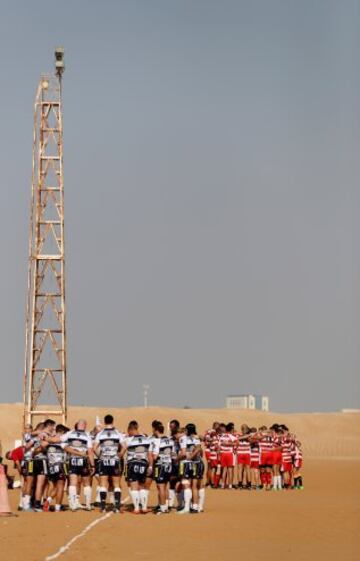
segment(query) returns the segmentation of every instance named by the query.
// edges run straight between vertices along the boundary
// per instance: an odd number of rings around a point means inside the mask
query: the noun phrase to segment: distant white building
[[[245,409],[256,410],[269,411],[269,397],[250,394],[242,394],[240,395],[233,395],[227,396],[226,401],[226,408],[235,409]]]

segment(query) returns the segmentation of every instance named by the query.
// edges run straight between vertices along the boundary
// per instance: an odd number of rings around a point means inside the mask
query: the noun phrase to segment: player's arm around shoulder
[[[119,459],[122,460],[124,457],[127,451],[128,445],[128,441],[126,436],[122,434],[122,438],[120,440],[120,444],[118,454]]]
[[[100,433],[98,433],[95,438],[93,443],[93,447],[92,447],[94,455],[99,456],[100,436],[99,438]]]

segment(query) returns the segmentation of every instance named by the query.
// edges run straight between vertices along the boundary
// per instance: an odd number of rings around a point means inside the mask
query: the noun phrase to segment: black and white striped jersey
[[[134,436],[127,436],[125,441],[127,448],[127,462],[138,460],[139,461],[147,461],[151,445],[151,437],[144,435],[136,435]]]
[[[193,452],[194,452],[195,448],[202,444],[199,438],[195,435],[190,435],[192,436],[182,436],[179,441],[180,448],[182,451],[186,451],[185,461],[190,460]],[[191,460],[193,461],[199,460],[201,457],[201,453],[199,450],[199,453]]]
[[[170,464],[172,460],[174,453],[174,442],[172,438],[167,436],[163,436],[156,439],[152,453],[157,456],[156,460],[155,460],[157,464]]]
[[[101,460],[109,459],[117,457],[121,447],[125,442],[125,435],[114,428],[105,428],[96,435],[95,440],[95,446],[97,446],[98,453]]]
[[[49,466],[65,463],[66,459],[66,453],[64,449],[65,445],[66,444],[60,443],[50,443],[46,449],[46,453],[47,459]]]
[[[61,442],[72,448],[73,448],[80,452],[85,452],[92,448],[92,441],[89,433],[85,431],[79,430],[74,429],[61,436]],[[71,456],[71,452],[69,455]]]

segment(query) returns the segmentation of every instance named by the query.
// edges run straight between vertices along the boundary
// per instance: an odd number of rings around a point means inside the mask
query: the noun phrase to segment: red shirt
[[[24,458],[24,448],[21,446],[12,450],[10,454],[10,459],[15,462],[18,461],[22,461]]]

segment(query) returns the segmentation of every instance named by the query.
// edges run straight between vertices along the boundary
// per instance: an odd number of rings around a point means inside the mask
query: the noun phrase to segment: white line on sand
[[[105,520],[110,517],[114,513],[110,512],[96,519],[87,526],[86,526],[82,532],[75,536],[67,543],[64,546],[60,547],[58,551],[52,555],[46,557],[44,561],[51,561],[57,559],[61,555],[65,553],[78,539],[82,537],[95,526],[99,523]]]

